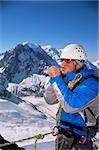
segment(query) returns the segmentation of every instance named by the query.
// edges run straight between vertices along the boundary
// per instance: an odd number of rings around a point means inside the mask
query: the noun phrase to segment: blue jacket
[[[72,81],[77,73],[73,72],[69,72],[66,76],[65,79],[66,79],[65,83],[61,75],[53,78],[49,81],[52,86],[53,84],[55,88],[57,85],[57,91],[59,91],[63,99],[62,101],[66,107],[67,109],[65,110],[62,108],[60,119],[64,121],[69,122],[75,125],[77,125],[83,127],[86,125],[85,121],[81,114],[79,113],[79,109],[80,109],[85,106],[91,101],[98,95],[98,83],[96,79],[92,77],[85,80],[78,86],[72,91],[67,87],[66,83],[68,84],[71,79]],[[89,75],[93,75],[94,73],[95,72],[91,69],[88,69],[85,65],[80,72],[83,76],[84,77],[88,76]],[[87,135],[87,133],[83,131],[81,131],[77,129],[73,129],[73,132],[77,133],[81,135]],[[69,127],[65,125],[60,125],[60,127],[65,129],[69,129]],[[72,112],[67,111],[69,108],[75,111],[75,113],[70,113]],[[77,111],[78,109],[78,113]]]

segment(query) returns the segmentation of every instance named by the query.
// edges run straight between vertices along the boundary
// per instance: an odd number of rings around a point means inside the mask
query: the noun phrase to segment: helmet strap
[[[80,70],[82,68],[83,64],[79,63],[75,60],[74,64],[75,66],[75,70],[77,73],[79,69]]]
[[[84,60],[76,60],[76,63],[80,65],[82,68],[84,64]]]

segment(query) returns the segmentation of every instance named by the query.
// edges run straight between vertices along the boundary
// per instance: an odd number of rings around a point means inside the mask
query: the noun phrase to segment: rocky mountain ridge
[[[48,67],[52,66],[53,65],[58,65],[58,63],[43,49],[42,49],[40,45],[34,45],[30,43],[25,43],[27,44],[19,44],[13,49],[5,53],[3,58],[0,61],[0,72],[4,75],[5,75],[8,81],[10,82],[19,83],[25,78],[29,77],[30,75],[37,74],[46,74],[47,72]],[[55,51],[56,55],[58,55],[58,51],[57,54]]]

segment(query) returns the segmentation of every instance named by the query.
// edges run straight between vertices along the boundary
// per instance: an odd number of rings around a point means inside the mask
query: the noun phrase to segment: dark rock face
[[[3,71],[2,72],[6,77],[9,82],[12,82],[19,83],[25,78],[33,74],[46,74],[46,71],[49,66],[54,65],[58,65],[56,61],[51,58],[51,56],[50,56],[39,46],[33,48],[28,45],[29,44],[21,45],[23,44],[18,44],[14,49],[9,51],[5,53],[4,57],[1,61],[0,59],[0,68],[3,67]]]
[[[3,150],[25,150],[25,149],[20,147],[16,144],[11,144],[13,145],[9,145],[1,148]],[[0,144],[9,143],[10,143],[10,142],[6,140],[0,135]]]

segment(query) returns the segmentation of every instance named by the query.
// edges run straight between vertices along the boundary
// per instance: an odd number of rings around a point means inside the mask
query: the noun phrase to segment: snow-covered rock
[[[59,55],[60,55],[58,50],[57,50],[50,45],[45,45],[40,47],[42,47],[42,50],[43,48],[45,52],[55,60],[58,62],[59,60]]]
[[[30,96],[28,95],[41,96],[39,97],[43,96],[44,92],[45,87],[44,89],[44,87],[49,78],[44,75],[40,75],[34,74],[34,75],[25,79],[20,83],[18,87],[17,94],[19,96]]]
[[[4,58],[4,53],[3,53],[1,54],[0,55],[0,60]]]
[[[15,94],[17,96],[27,96],[31,95],[30,96],[32,95],[40,97],[42,97],[44,93],[46,84],[48,82],[49,78],[50,77],[47,77],[44,75],[33,74],[32,76],[28,77],[25,79],[19,84],[12,83],[8,83],[8,85],[7,90],[13,94]]]
[[[91,63],[99,69],[99,60],[95,61]]]
[[[94,62],[86,61],[85,63],[89,69],[93,69],[94,71],[94,76],[99,77],[99,66],[97,62],[99,61]],[[98,65],[93,65],[96,64]]]
[[[22,45],[28,48],[28,46],[33,49],[37,49],[39,46],[40,45],[30,43],[29,41],[25,41],[27,42],[23,42]]]
[[[13,83],[8,83],[8,85],[7,90],[12,93],[16,95],[17,95],[18,91],[18,88],[19,84]]]

